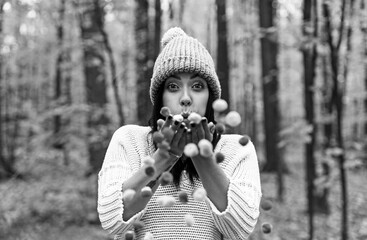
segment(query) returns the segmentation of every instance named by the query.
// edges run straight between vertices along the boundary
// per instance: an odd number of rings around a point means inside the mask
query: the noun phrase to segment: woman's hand
[[[158,126],[160,131],[164,137],[163,145],[158,143],[158,151],[168,153],[169,159],[174,161],[173,164],[183,153],[184,148],[186,144],[187,136],[186,138],[187,133],[187,129],[186,124],[180,121],[173,119],[173,115],[169,115],[165,121],[159,121]]]

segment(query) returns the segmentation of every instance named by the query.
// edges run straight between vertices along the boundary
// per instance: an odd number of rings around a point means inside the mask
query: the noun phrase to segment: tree
[[[302,48],[304,67],[304,92],[305,116],[307,124],[313,128],[310,134],[310,141],[306,143],[305,158],[306,163],[307,189],[308,208],[309,220],[309,239],[313,239],[313,224],[314,202],[314,190],[315,168],[315,159],[314,155],[315,147],[315,133],[316,131],[314,103],[315,76],[317,53],[315,39],[317,39],[318,30],[317,25],[317,7],[316,0],[305,0],[303,7],[303,24],[302,29],[304,37],[304,43]]]
[[[367,25],[366,8],[366,4],[364,0],[360,1],[360,7],[362,15],[362,17],[360,21],[360,28],[363,35],[364,43],[364,50],[363,48],[364,59],[365,59],[367,59]],[[364,125],[364,136],[367,136],[367,96],[364,100],[364,112],[366,117],[364,118],[366,119]],[[365,60],[364,65],[364,80],[365,90],[367,93],[367,61]]]
[[[274,17],[276,12],[275,1],[263,0],[259,0],[259,13],[260,27],[263,34],[261,37],[261,50],[262,72],[262,84],[263,94],[265,134],[266,163],[263,170],[266,171],[277,171],[278,175],[278,196],[281,201],[283,189],[282,170],[286,168],[280,157],[280,151],[278,147],[279,138],[280,122],[279,104],[278,95],[278,69],[277,62],[278,48],[277,31],[274,22]]]
[[[149,97],[150,80],[152,76],[152,72],[153,62],[150,58],[150,51],[149,47],[150,43],[149,32],[149,23],[148,12],[149,4],[147,0],[136,0],[135,17],[135,31],[136,47],[137,51],[136,55],[137,79],[137,106],[138,120],[140,124],[147,124],[151,113],[151,105]]]
[[[348,208],[347,179],[345,167],[345,150],[343,132],[343,114],[344,106],[343,101],[346,83],[346,75],[342,74],[348,70],[348,65],[341,65],[341,47],[343,40],[344,34],[345,36],[347,4],[346,0],[342,0],[341,5],[341,18],[340,23],[337,29],[338,35],[335,40],[335,28],[332,24],[331,17],[331,7],[329,2],[324,1],[322,5],[323,15],[325,22],[325,29],[326,39],[330,54],[329,59],[330,59],[332,84],[331,89],[331,97],[329,105],[333,114],[335,112],[335,118],[333,118],[333,123],[332,127],[334,144],[333,149],[333,156],[338,163],[340,175],[341,192],[342,212],[341,232],[342,238],[344,240],[348,239]],[[347,52],[345,56],[347,58],[351,49],[350,40],[351,36],[351,32],[347,32]],[[350,0],[349,22],[354,14],[353,13],[354,1]]]
[[[54,91],[54,99],[56,106],[61,106],[62,96],[62,67],[64,55],[63,40],[64,36],[64,32],[63,25],[65,13],[65,0],[60,0],[60,4],[58,12],[59,14],[59,18],[57,22],[57,47],[58,51],[55,68],[56,68]],[[61,113],[57,112],[54,117],[54,127],[53,132],[54,138],[54,142],[53,146],[58,149],[64,148],[64,144],[60,135],[61,129],[62,128]]]
[[[225,100],[230,104],[229,89],[229,65],[228,48],[228,44],[227,35],[228,37],[227,28],[226,2],[225,0],[216,0],[217,14],[217,34],[218,38],[217,51],[217,71],[218,77],[220,81],[222,91],[221,98]]]
[[[118,115],[119,123],[120,126],[123,126],[125,123],[125,118],[123,112],[123,106],[121,98],[118,91],[119,87],[117,82],[118,78],[116,71],[116,66],[111,45],[110,45],[108,36],[105,30],[104,29],[104,12],[103,8],[99,7],[97,8],[96,9],[96,20],[97,26],[101,35],[103,39],[103,44],[109,58],[109,63],[112,81],[112,88]]]
[[[109,122],[106,112],[107,97],[106,90],[106,80],[103,37],[101,36],[98,22],[103,21],[97,17],[103,17],[99,13],[101,7],[99,0],[81,0],[79,3],[81,36],[83,44],[83,59],[86,93],[86,100],[89,107],[87,124],[87,128],[89,132],[88,140],[88,145],[89,159],[91,167],[91,171],[95,172],[99,170],[102,164],[110,135],[107,127]]]

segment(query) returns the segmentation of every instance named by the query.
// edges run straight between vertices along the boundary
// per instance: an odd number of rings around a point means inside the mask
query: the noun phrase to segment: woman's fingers
[[[204,117],[201,122],[202,124],[203,129],[204,131],[205,139],[208,139],[206,140],[212,141],[213,137],[211,133],[210,128],[209,128],[207,119]]]
[[[169,115],[166,119],[165,123],[163,124],[162,129],[168,127],[170,127],[171,123],[172,125],[173,120],[173,116],[171,115]]]
[[[191,139],[193,143],[197,144],[199,140],[198,133],[197,128],[198,130],[198,125],[194,122],[190,122],[191,135]]]
[[[172,149],[173,149],[179,152],[180,154],[181,152],[182,154],[183,148],[181,149],[178,147],[179,143],[182,138],[186,138],[186,136],[183,136],[183,135],[185,128],[185,124],[183,123],[181,123],[178,128],[175,134],[172,139],[171,144]],[[175,153],[177,153],[176,151]]]

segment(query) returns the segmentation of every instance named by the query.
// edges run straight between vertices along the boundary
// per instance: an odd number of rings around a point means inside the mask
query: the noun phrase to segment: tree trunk
[[[364,56],[363,59],[367,59],[367,18],[365,17],[360,20],[360,28],[363,35],[363,39],[364,47],[363,52]],[[367,136],[367,98],[366,96],[363,103],[364,107],[365,119],[363,134],[366,138]],[[367,61],[364,61],[364,84],[365,90],[367,93]],[[362,0],[360,3],[360,8],[362,13],[364,13],[367,11],[366,9],[366,5],[365,1]],[[365,14],[362,16],[366,16]]]
[[[150,61],[149,56],[150,49],[149,48],[149,26],[148,11],[149,5],[147,0],[138,0],[135,10],[135,31],[136,47],[137,51],[136,56],[137,78],[137,113],[139,124],[144,125],[148,123],[152,109],[149,96],[150,81],[152,74],[153,61]]]
[[[155,0],[155,9],[154,28],[154,47],[152,59],[155,61],[155,60],[158,56],[160,52],[161,31],[161,19],[162,13],[161,4],[161,0]]]
[[[226,0],[216,0],[217,12],[217,34],[218,38],[217,51],[217,72],[218,76],[221,86],[222,91],[221,98],[227,101],[230,106],[229,87],[229,61],[228,52],[227,27],[226,4]]]
[[[58,12],[59,13],[57,25],[57,45],[58,53],[56,61],[56,67],[55,65],[56,71],[55,77],[54,94],[54,102],[57,108],[62,105],[61,101],[62,91],[62,68],[64,51],[63,40],[64,36],[63,25],[65,13],[65,0],[60,0],[60,4]],[[53,147],[57,149],[64,149],[64,144],[62,140],[61,132],[62,124],[61,114],[57,112],[54,117],[54,125],[53,132],[54,138]]]
[[[96,23],[103,40],[104,47],[106,51],[109,58],[109,62],[111,75],[112,88],[113,92],[119,120],[119,125],[122,126],[125,124],[125,118],[123,112],[123,106],[121,98],[118,89],[119,89],[118,84],[118,77],[116,71],[116,65],[113,54],[112,48],[109,42],[108,36],[105,30],[104,29],[104,12],[103,8],[99,7],[96,7]]]
[[[310,142],[307,142],[305,148],[306,148],[305,153],[307,184],[308,213],[309,215],[309,239],[313,240],[313,227],[314,205],[314,190],[315,168],[315,160],[314,156],[315,146],[315,137],[316,127],[314,115],[314,105],[315,71],[317,55],[316,46],[313,40],[317,38],[317,21],[316,0],[305,0],[303,8],[303,35],[305,39],[304,45],[302,49],[304,66],[304,87],[305,109],[305,117],[308,125],[312,126],[313,130],[310,134]]]
[[[261,50],[262,72],[262,85],[263,91],[264,113],[265,135],[266,163],[263,170],[266,171],[276,171],[278,179],[278,197],[280,201],[282,201],[283,191],[283,180],[282,173],[285,168],[284,164],[280,157],[280,149],[278,148],[280,124],[280,119],[278,95],[278,68],[277,64],[278,44],[277,33],[276,28],[273,23],[273,19],[277,10],[273,6],[275,1],[263,0],[259,0],[259,14],[260,26],[264,34],[261,38]]]
[[[108,127],[109,120],[106,113],[107,96],[106,91],[106,85],[105,62],[103,49],[104,46],[102,37],[99,30],[97,21],[102,21],[97,19],[99,8],[101,7],[98,0],[82,0],[80,5],[81,19],[80,25],[81,29],[81,35],[83,43],[85,84],[86,90],[86,101],[90,108],[88,112],[87,123],[88,133],[88,146],[89,158],[91,169],[91,173],[96,172],[101,168],[110,135],[109,131],[104,130]]]
[[[339,72],[340,74],[340,68],[339,64],[340,56],[340,48],[342,41],[344,28],[346,7],[346,0],[343,0],[342,3],[341,16],[341,20],[339,28],[339,37],[336,42],[336,45],[334,44],[332,31],[330,11],[328,3],[323,2],[323,14],[325,18],[326,29],[327,39],[330,50],[330,58],[331,64],[333,85],[332,90],[332,102],[333,108],[336,112],[335,127],[335,135],[336,145],[341,151],[341,153],[334,157],[338,161],[341,180],[341,198],[342,205],[341,234],[342,240],[348,240],[348,218],[347,211],[348,207],[347,190],[347,185],[346,172],[344,167],[345,161],[345,155],[344,142],[342,130],[343,124],[342,125],[343,115],[343,101],[344,93],[345,89],[346,79],[340,79]]]

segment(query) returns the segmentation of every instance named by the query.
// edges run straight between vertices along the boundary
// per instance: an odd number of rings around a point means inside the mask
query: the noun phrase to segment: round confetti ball
[[[182,122],[184,119],[182,115],[181,114],[177,114],[173,116],[173,121],[175,121]]]
[[[155,171],[156,171],[154,166],[149,165],[145,167],[145,174],[150,177],[152,177],[154,175]]]
[[[149,156],[144,158],[143,157],[142,164],[145,165],[150,165],[150,166],[154,165],[155,161],[154,158],[153,158]]]
[[[191,227],[192,226],[195,224],[195,220],[193,216],[190,214],[185,214],[184,216],[184,220],[187,226]]]
[[[218,112],[222,112],[226,110],[228,108],[228,104],[225,100],[221,99],[218,99],[213,102],[212,107],[214,110],[214,111]]]
[[[163,150],[167,150],[166,151],[170,150],[170,146],[168,142],[164,140],[165,141],[161,141],[163,142],[157,144],[157,147]]]
[[[163,186],[165,186],[171,183],[172,183],[173,179],[173,177],[171,173],[167,171],[163,172],[160,178],[160,184]]]
[[[263,233],[268,234],[272,231],[272,225],[269,223],[263,223],[262,225],[262,229]]]
[[[238,126],[241,122],[241,117],[239,113],[235,111],[231,111],[226,115],[225,120],[226,124],[232,127],[234,127]]]
[[[160,130],[165,122],[163,119],[158,119],[157,122],[157,126],[158,130]]]
[[[167,118],[170,114],[170,109],[167,107],[162,107],[160,111],[160,114],[165,117]]]
[[[242,146],[246,146],[247,144],[250,140],[250,138],[246,135],[242,136],[239,140],[239,142]]]
[[[191,157],[190,158],[198,155],[199,153],[199,151],[197,145],[193,143],[190,143],[186,145],[184,149],[184,153],[187,157]]]
[[[201,117],[198,113],[193,112],[188,116],[188,120],[191,122],[195,122],[193,123],[198,124],[200,123],[202,118]]]
[[[219,163],[223,162],[225,158],[224,154],[220,152],[217,152],[215,155],[216,162]]]
[[[225,130],[225,128],[224,124],[220,123],[217,123],[215,127],[216,130],[218,134],[223,134]]]
[[[145,235],[143,240],[154,240],[154,236],[151,232],[147,232]]]
[[[161,132],[157,131],[153,133],[153,141],[158,144],[159,143],[160,143],[164,140],[164,136]]]
[[[126,189],[123,193],[123,197],[124,201],[131,201],[134,197],[136,193],[136,191],[132,189]]]
[[[183,191],[180,191],[178,194],[178,198],[181,203],[188,203],[188,196],[187,192]]]
[[[206,139],[201,139],[203,140],[200,140],[198,144],[200,151],[200,155],[207,158],[212,156],[213,154],[213,146],[211,142]]]
[[[198,189],[194,190],[193,195],[194,200],[199,201],[204,201],[207,195],[207,193],[205,189],[203,188],[196,188]]]
[[[267,211],[271,209],[272,209],[272,202],[270,200],[262,199],[260,205],[263,210]]]
[[[152,194],[152,189],[148,186],[146,186],[142,188],[141,191],[141,196],[144,198],[151,197],[153,193]]]
[[[130,230],[126,232],[125,235],[125,240],[133,240],[134,238],[134,232]]]
[[[160,206],[165,207],[170,207],[174,205],[175,203],[175,198],[173,196],[169,196],[165,195],[166,196],[161,196],[157,198],[157,202]]]
[[[172,139],[174,135],[174,131],[170,128],[166,127],[162,130],[162,133],[166,139]]]

